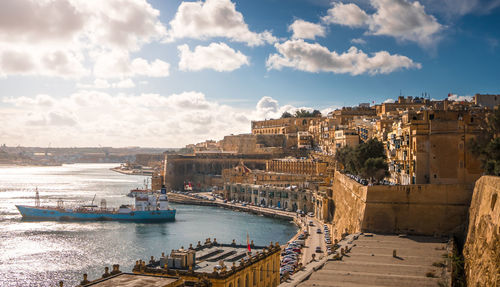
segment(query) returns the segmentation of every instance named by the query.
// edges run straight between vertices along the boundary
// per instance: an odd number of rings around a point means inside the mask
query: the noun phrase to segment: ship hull
[[[23,219],[50,220],[58,220],[65,221],[63,220],[76,221],[124,221],[147,222],[157,222],[174,221],[175,219],[176,210],[166,210],[144,211],[133,211],[129,213],[92,212],[86,212],[82,213],[58,209],[40,208],[29,206],[15,205],[23,217]]]

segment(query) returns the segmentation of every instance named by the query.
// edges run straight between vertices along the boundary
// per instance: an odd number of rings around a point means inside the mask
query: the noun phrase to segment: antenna
[[[38,207],[40,207],[40,200],[39,193],[37,187],[36,188],[35,202],[35,206]]]

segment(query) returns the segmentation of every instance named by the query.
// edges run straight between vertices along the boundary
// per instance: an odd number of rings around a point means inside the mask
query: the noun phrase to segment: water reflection
[[[230,242],[233,238],[240,242],[246,242],[246,233],[250,233],[250,238],[258,245],[268,244],[272,241],[285,242],[295,233],[296,227],[289,222],[211,207],[191,206],[170,204],[177,209],[177,220],[173,222],[147,224],[127,222],[77,222],[31,221],[21,220],[15,204],[34,205],[34,188],[39,187],[42,204],[55,205],[58,198],[62,198],[67,205],[91,201],[95,193],[97,202],[104,197],[110,207],[134,202],[124,195],[131,189],[142,185],[144,177],[123,175],[108,170],[114,165],[98,164],[81,164],[57,167],[28,167],[0,168],[0,205],[0,286],[40,286],[54,285],[60,280],[64,280],[67,287],[78,284],[83,273],[88,273],[91,278],[99,278],[103,271],[103,267],[118,263],[122,270],[130,271],[136,260],[149,258],[182,246],[188,246],[208,237],[216,237],[219,242]]]

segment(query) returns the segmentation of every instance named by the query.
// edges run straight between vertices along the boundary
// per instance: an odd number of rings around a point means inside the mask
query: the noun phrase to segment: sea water
[[[126,196],[130,189],[143,186],[145,177],[141,176],[119,174],[109,169],[117,164],[73,164],[53,167],[0,167],[0,286],[54,286],[61,280],[65,282],[65,286],[73,286],[79,284],[83,273],[87,273],[90,279],[95,279],[101,276],[104,271],[104,267],[119,263],[121,271],[130,272],[136,260],[142,259],[148,261],[151,256],[159,257],[162,252],[169,253],[173,249],[195,245],[209,237],[223,243],[230,243],[234,238],[237,243],[246,244],[246,234],[257,245],[268,245],[271,241],[283,243],[287,241],[296,233],[297,229],[293,224],[285,220],[275,219],[213,207],[170,204],[171,208],[177,209],[176,221],[164,223],[89,222],[23,221],[14,205],[34,205],[35,188],[38,188],[42,205],[57,205],[57,200],[62,199],[65,206],[90,204],[95,196],[94,204],[101,205],[101,199],[105,199],[108,207],[117,207],[121,204],[133,204],[133,199]]]

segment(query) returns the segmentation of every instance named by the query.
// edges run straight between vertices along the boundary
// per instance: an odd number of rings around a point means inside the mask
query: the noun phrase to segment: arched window
[[[257,271],[256,269],[253,273],[253,285],[256,286],[257,284]]]
[[[260,281],[263,281],[263,268],[261,265],[260,272]]]
[[[249,287],[249,280],[248,273],[245,278],[245,282],[244,287]]]
[[[231,283],[230,282],[229,287],[233,287],[233,284]]]
[[[269,277],[269,269],[270,271],[269,263],[267,263],[266,274],[268,275],[265,277]]]
[[[237,280],[237,287],[242,287],[241,284],[241,280],[239,277]]]

